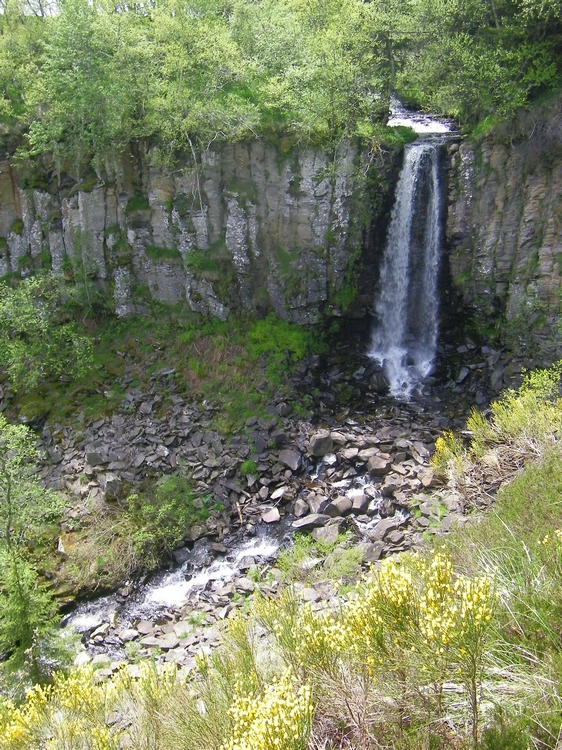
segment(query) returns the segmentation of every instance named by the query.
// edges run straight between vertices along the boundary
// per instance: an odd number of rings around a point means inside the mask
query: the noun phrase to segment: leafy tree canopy
[[[506,116],[519,106],[560,85],[562,41],[562,9],[560,0],[281,0],[153,0],[131,4],[113,0],[0,0],[0,132],[27,135],[19,156],[53,155],[54,165],[75,171],[90,162],[100,174],[107,159],[127,148],[132,139],[147,139],[160,158],[173,160],[180,152],[208,146],[212,142],[283,131],[335,145],[342,137],[373,132],[387,114],[389,93],[395,91],[409,103],[456,117],[467,126],[488,115]]]

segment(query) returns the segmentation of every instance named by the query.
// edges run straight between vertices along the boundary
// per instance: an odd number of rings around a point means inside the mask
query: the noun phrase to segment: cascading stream
[[[442,196],[439,157],[446,135],[427,135],[406,146],[402,170],[399,178],[381,270],[379,286],[375,304],[377,321],[368,355],[383,365],[390,384],[390,393],[398,399],[408,400],[419,383],[430,374],[436,350],[438,331],[438,298],[437,287],[442,241]],[[436,132],[443,132],[443,124],[427,119],[421,132],[428,133],[428,123],[435,122]],[[400,124],[408,121],[401,117]]]

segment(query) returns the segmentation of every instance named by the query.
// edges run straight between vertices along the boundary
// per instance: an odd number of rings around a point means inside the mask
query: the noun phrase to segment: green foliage
[[[251,459],[247,459],[240,466],[239,472],[243,476],[253,475],[257,475],[257,465],[255,461]]]
[[[313,335],[301,327],[278,318],[273,312],[264,319],[252,323],[247,333],[246,340],[246,345],[250,358],[255,361],[262,357],[267,357],[267,371],[269,379],[273,382],[279,382],[284,369],[289,365],[303,359],[306,355],[319,350],[319,343],[314,339]]]
[[[25,557],[27,548],[46,525],[59,515],[63,506],[60,498],[40,485],[37,477],[35,440],[29,429],[22,425],[12,425],[0,414],[0,653],[3,657],[2,671],[5,675],[18,672],[15,687],[21,692],[30,679],[36,681],[47,677],[50,668],[62,655],[63,649],[57,650],[57,641],[54,636],[56,607],[52,597],[39,587],[37,573]]]
[[[293,538],[292,546],[281,551],[277,563],[278,568],[283,573],[284,579],[289,581],[329,580],[340,582],[344,579],[351,579],[358,575],[363,557],[361,550],[350,544],[349,535],[341,534],[332,542],[326,542],[322,540],[314,541],[310,535],[296,533]]]
[[[161,247],[153,245],[148,245],[145,250],[147,257],[154,261],[177,260],[182,258],[177,247]]]
[[[489,418],[474,409],[466,424],[471,437],[467,448],[451,433],[446,433],[436,441],[436,451],[431,463],[443,473],[448,473],[452,481],[456,482],[468,498],[471,491],[480,492],[478,488],[466,483],[470,478],[470,470],[474,462],[483,462],[489,466],[493,482],[494,466],[499,473],[507,472],[507,476],[512,476],[524,460],[533,460],[542,456],[557,444],[562,427],[562,402],[561,391],[562,363],[557,363],[546,369],[542,369],[526,374],[518,391],[511,389],[504,392],[499,399],[491,404]]]
[[[390,93],[396,91],[409,103],[456,116],[470,126],[490,116],[501,118],[560,84],[561,25],[558,0],[486,3],[424,0],[363,3],[358,0],[332,0],[303,4],[297,0],[233,0],[227,12],[218,0],[199,0],[189,8],[177,0],[164,0],[145,12],[135,5],[116,12],[110,2],[92,5],[85,0],[69,0],[55,13],[36,13],[19,4],[8,3],[0,19],[0,134],[25,132],[27,142],[19,148],[18,159],[30,165],[36,157],[58,168],[65,162],[77,174],[82,166],[91,166],[97,178],[103,178],[108,155],[117,157],[134,142],[150,138],[152,160],[167,163],[193,158],[212,142],[262,136],[282,145],[281,134],[289,141],[322,142],[336,147],[343,137],[358,137],[380,144],[382,138],[397,138],[379,131],[387,116]],[[250,182],[233,187],[241,203],[258,199]],[[297,182],[290,189],[296,195],[300,194]]]
[[[8,423],[4,416],[0,414],[0,530],[1,538],[0,547],[5,546],[9,552],[19,547],[47,522],[57,516],[63,506],[58,496],[42,487],[38,481],[36,467],[37,453],[35,447],[35,438],[29,429],[23,425],[13,425]]]
[[[24,686],[34,682],[43,681],[49,676],[54,664],[59,664],[67,655],[56,633],[58,621],[56,614],[56,604],[51,596],[39,585],[37,573],[19,552],[7,552],[3,550],[0,555],[0,652],[4,657],[2,672],[15,693],[22,698]]]
[[[291,361],[297,361],[303,358],[311,345],[311,336],[301,327],[281,319],[272,313],[262,320],[257,321],[252,324],[247,335],[247,339],[250,356],[254,359],[258,359],[263,354],[276,354],[287,353]]]
[[[13,288],[0,281],[0,344],[3,354],[3,363],[14,390],[31,389],[44,380],[64,374],[74,376],[84,374],[91,365],[93,353],[91,342],[73,322],[64,322],[59,311],[65,294],[60,280],[52,276],[46,275],[23,280]]]
[[[179,475],[170,475],[160,479],[154,490],[146,495],[138,494],[130,495],[127,499],[127,508],[122,521],[131,534],[133,558],[145,568],[150,570],[157,565],[163,553],[172,549],[183,537],[192,525],[204,522],[209,516],[208,499],[194,499],[190,480]]]
[[[17,235],[21,235],[23,231],[24,225],[22,219],[18,218],[13,223],[10,228],[10,231],[16,234]]]
[[[130,198],[127,204],[125,211],[127,215],[133,214],[138,211],[150,211],[150,205],[147,200],[142,194],[136,194]]]

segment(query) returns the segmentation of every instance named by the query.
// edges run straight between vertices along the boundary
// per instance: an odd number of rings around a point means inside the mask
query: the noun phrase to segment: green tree
[[[75,322],[64,322],[61,310],[64,294],[62,282],[52,275],[28,278],[13,287],[4,282],[0,282],[0,363],[5,368],[14,390],[33,388],[43,380],[65,374],[76,376],[83,374],[88,370],[93,358],[92,342],[80,330]]]
[[[8,423],[4,416],[0,414],[0,545],[10,553],[21,547],[28,537],[55,517],[61,508],[61,502],[57,495],[47,490],[39,484],[36,475],[36,466],[37,454],[34,437],[30,430],[25,425],[15,425]]]
[[[37,477],[35,440],[29,429],[22,425],[12,425],[0,414],[0,651],[4,656],[4,673],[24,669],[32,681],[45,675],[49,660],[58,649],[54,631],[56,623],[56,606],[47,592],[38,585],[37,573],[25,558],[25,545],[39,531],[59,514],[63,506],[60,498],[40,485]]]

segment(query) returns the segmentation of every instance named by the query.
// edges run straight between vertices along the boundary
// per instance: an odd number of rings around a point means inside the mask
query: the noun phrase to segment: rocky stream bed
[[[87,424],[80,416],[75,427],[44,423],[39,436],[47,457],[40,472],[45,485],[66,492],[74,501],[69,521],[95,513],[108,503],[116,503],[147,479],[179,471],[192,476],[195,498],[204,497],[225,508],[192,528],[173,552],[167,566],[148,580],[125,582],[115,594],[80,603],[63,619],[82,634],[83,649],[76,661],[94,661],[102,678],[127,661],[134,672],[136,659],[148,656],[193,669],[197,654],[208,652],[218,640],[221,624],[235,608],[245,606],[257,588],[265,595],[276,595],[283,578],[275,563],[280,547],[290,545],[294,531],[309,532],[315,540],[334,541],[342,530],[351,532],[367,566],[386,556],[422,546],[428,534],[446,533],[454,523],[464,523],[466,510],[460,498],[441,485],[429,463],[437,437],[446,429],[462,430],[469,410],[474,404],[482,407],[505,386],[516,385],[527,362],[512,359],[507,353],[468,341],[441,349],[436,379],[428,379],[423,394],[408,402],[398,402],[383,394],[386,386],[380,366],[344,347],[325,358],[314,357],[301,364],[293,376],[294,392],[311,396],[310,417],[302,419],[286,396],[269,403],[266,418],[253,417],[229,439],[212,429],[212,416],[221,405],[190,400],[178,394],[171,370],[159,371],[145,391],[128,387],[126,375],[121,384],[126,390],[124,402],[113,415]],[[332,581],[296,586],[314,607],[336,606],[341,599]],[[256,471],[243,476],[240,467],[249,458],[255,461]],[[64,556],[67,534],[63,528],[58,546]],[[161,393],[165,390],[171,406],[163,413]]]

